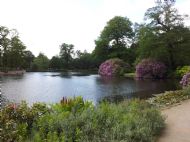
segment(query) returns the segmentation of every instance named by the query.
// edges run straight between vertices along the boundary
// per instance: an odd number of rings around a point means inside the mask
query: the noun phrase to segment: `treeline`
[[[185,26],[184,22],[188,15],[180,15],[178,11],[174,6],[174,3],[169,2],[165,2],[156,6],[148,9],[145,14],[145,20],[143,24],[133,23],[126,17],[117,16],[108,21],[107,24],[102,31],[99,36],[95,41],[95,48],[92,53],[78,51],[74,54],[73,45],[71,44],[69,45],[64,43],[60,47],[60,53],[58,57],[53,57],[50,61],[50,68],[67,68],[88,69],[97,68],[104,61],[111,58],[119,58],[128,63],[134,70],[137,63],[144,59],[153,59],[161,62],[165,64],[170,71],[175,70],[178,66],[190,65],[190,27]]]
[[[20,39],[16,30],[9,30],[8,28],[1,26],[0,27],[0,70],[3,71],[15,69],[21,69],[30,68],[32,64],[34,57],[34,56],[31,51],[27,50],[26,51],[26,47]]]
[[[137,63],[143,59],[152,58],[158,61],[162,62],[171,70],[175,70],[179,66],[190,65],[190,31],[189,27],[185,26],[184,21],[188,16],[179,14],[177,9],[174,7],[174,3],[169,2],[165,2],[156,6],[148,9],[145,14],[145,20],[143,24],[133,23],[126,17],[117,16],[108,21],[107,24],[101,32],[99,37],[95,41],[95,48],[92,53],[85,52],[79,51],[79,50],[75,52],[74,45],[64,43],[60,45],[60,51],[58,56],[54,56],[50,59],[46,58],[48,57],[41,52],[35,59],[30,51],[26,51],[24,45],[19,39],[17,35],[13,36],[7,36],[10,34],[12,35],[12,32],[1,26],[1,35],[0,39],[1,53],[0,62],[1,60],[1,66],[5,67],[19,67],[28,68],[33,71],[46,70],[79,69],[97,69],[102,62],[108,59],[113,58],[119,58],[126,62],[134,68]],[[5,38],[10,37],[12,38]]]
[[[122,59],[127,62],[134,67],[137,63],[143,59],[151,58],[162,62],[171,70],[175,70],[179,66],[190,65],[190,28],[185,26],[184,21],[189,15],[180,15],[177,10],[174,6],[174,3],[169,2],[165,2],[147,10],[144,17],[145,21],[143,24],[133,24],[128,18],[124,17],[117,16],[112,19],[108,22],[106,26],[101,33],[99,38],[95,41],[96,45],[94,52],[95,56],[101,61],[111,58],[115,58],[116,57]]]
[[[95,59],[93,55],[92,57],[92,54],[87,52],[86,50],[83,52],[79,50],[78,49],[75,53],[74,49],[74,45],[64,43],[60,45],[60,51],[59,55],[55,56],[54,56],[50,59],[48,59],[48,58],[45,54],[41,53],[34,59],[31,70],[34,71],[48,71],[46,70],[53,71],[58,71],[71,69],[78,70],[93,70],[98,68],[98,64]]]

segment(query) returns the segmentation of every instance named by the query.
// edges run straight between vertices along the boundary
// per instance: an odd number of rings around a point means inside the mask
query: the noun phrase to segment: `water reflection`
[[[112,101],[119,101],[128,98],[138,97],[139,98],[146,98],[151,96],[151,94],[160,93],[166,90],[173,90],[177,88],[177,81],[171,80],[136,80],[125,78],[103,78],[97,75],[83,74],[71,72],[67,74],[63,73],[57,73],[48,72],[44,73],[27,73],[23,76],[15,77],[5,77],[1,78],[2,93],[7,99],[15,102],[19,102],[22,100],[24,100],[31,104],[35,102],[41,102],[52,103],[59,102],[63,96],[67,97],[82,96],[86,100],[92,100],[95,104],[102,100],[102,99],[106,99]]]

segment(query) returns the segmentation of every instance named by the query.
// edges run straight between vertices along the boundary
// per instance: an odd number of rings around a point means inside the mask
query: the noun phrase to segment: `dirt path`
[[[165,117],[166,115],[166,128],[165,130],[159,139],[158,142],[190,142],[190,100],[186,100],[188,101],[184,101],[181,105],[175,106],[171,108],[163,110],[162,113]]]

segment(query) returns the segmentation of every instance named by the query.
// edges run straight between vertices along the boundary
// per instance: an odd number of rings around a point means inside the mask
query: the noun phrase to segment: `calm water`
[[[136,97],[143,98],[151,97],[151,94],[160,93],[166,90],[173,90],[177,88],[177,82],[173,80],[149,80],[139,81],[131,79],[125,78],[117,78],[113,79],[103,78],[98,75],[88,75],[84,76],[79,74],[68,74],[52,73],[27,73],[23,76],[17,77],[4,77],[0,79],[1,88],[3,96],[10,101],[19,102],[24,99],[27,103],[31,104],[35,102],[41,102],[52,103],[59,102],[63,96],[67,97],[82,96],[86,100],[92,100],[95,104],[104,99],[114,101],[118,100],[119,101],[128,98]]]

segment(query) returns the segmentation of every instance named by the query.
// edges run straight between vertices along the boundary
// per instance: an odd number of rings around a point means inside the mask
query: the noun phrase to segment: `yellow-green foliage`
[[[176,77],[182,78],[180,77],[182,77],[186,74],[190,72],[190,66],[185,66],[181,67],[178,67],[175,72]]]

